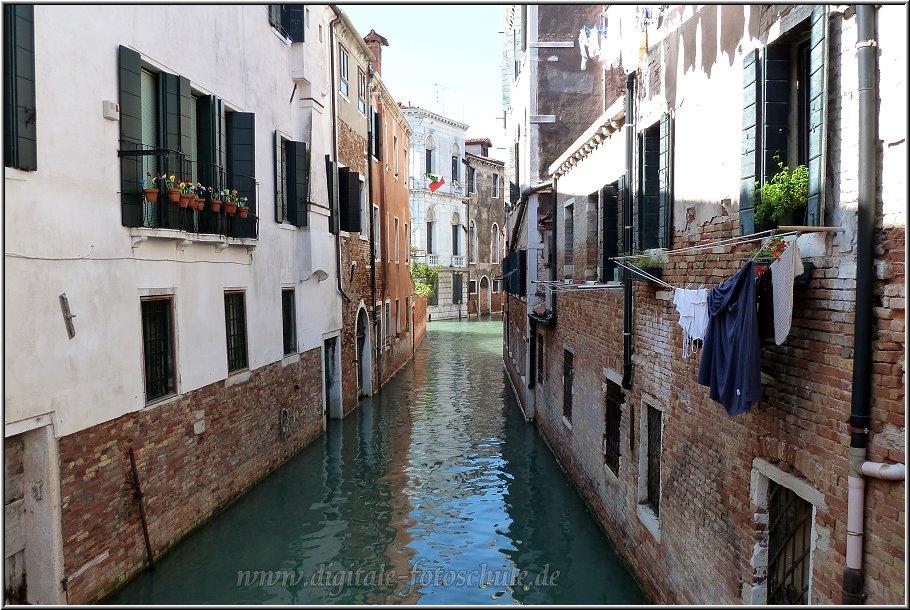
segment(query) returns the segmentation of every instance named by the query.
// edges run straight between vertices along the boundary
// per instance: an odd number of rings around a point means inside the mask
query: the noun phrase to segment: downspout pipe
[[[332,110],[332,144],[333,160],[337,163],[338,155],[336,92],[335,67],[335,26],[341,19],[341,9],[335,4],[330,5],[336,16],[329,24],[330,48],[330,67],[331,75],[330,80],[332,88],[331,94]],[[345,293],[342,285],[340,227],[336,226],[335,240],[336,260],[336,289],[346,303],[351,303],[351,297]],[[335,197],[333,193],[329,193],[329,199],[330,215],[338,210],[334,206]],[[337,180],[334,180],[335,188],[336,194],[338,189]],[[341,222],[339,217],[335,222]]]
[[[527,187],[521,191],[518,203],[518,212],[512,232],[512,238],[509,244],[509,253],[515,252],[515,246],[527,206],[527,202],[530,195],[544,191],[552,188],[553,182],[552,181],[542,182],[534,186]]]
[[[875,218],[878,127],[877,86],[877,42],[875,38],[875,8],[871,5],[856,5],[859,124],[858,159],[857,265],[853,374],[850,422],[851,432],[849,463],[846,556],[842,587],[842,604],[862,604],[864,600],[863,539],[865,489],[864,468],[870,424],[870,412],[872,372],[873,300]]]
[[[625,95],[625,105],[626,163],[624,180],[623,209],[623,249],[625,255],[632,255],[632,238],[633,211],[632,206],[632,179],[635,136],[634,138],[635,126],[633,108],[635,85],[635,73],[627,75]],[[623,276],[624,307],[623,312],[623,369],[622,386],[626,389],[630,389],[632,384],[632,332],[633,326],[632,275],[624,269]]]
[[[557,317],[557,298],[555,286],[552,282],[557,281],[557,258],[556,254],[557,242],[557,224],[558,220],[557,207],[558,200],[557,185],[557,180],[554,176],[552,180],[552,198],[551,229],[549,237],[550,245],[550,270],[549,274],[551,283],[550,293],[551,300],[550,307],[552,322],[554,325]]]

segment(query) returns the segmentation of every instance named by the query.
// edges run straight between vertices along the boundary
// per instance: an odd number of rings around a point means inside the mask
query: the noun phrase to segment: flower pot
[[[181,194],[179,189],[175,188],[167,188],[167,197],[169,202],[178,203],[180,199]]]
[[[210,203],[210,208],[213,213],[220,213],[222,205],[222,201],[220,200],[211,200]]]
[[[646,273],[655,278],[660,279],[662,278],[662,268],[658,267],[642,267],[640,270]],[[633,279],[640,281],[652,281],[650,279],[637,274],[633,274]]]
[[[178,204],[179,208],[187,208],[190,202],[193,198],[191,194],[181,193],[179,197]]]
[[[225,204],[225,213],[229,216],[233,216],[235,213],[237,208],[236,203],[230,202],[229,202]]]
[[[205,202],[206,201],[202,198],[197,197],[196,199],[195,197],[195,209],[200,210],[200,211],[204,209]]]
[[[242,218],[247,218],[249,212],[249,208],[247,207],[241,207],[243,208],[239,208],[239,217]]]
[[[144,193],[145,197],[148,202],[153,203],[157,201],[158,197],[159,189],[144,189]]]

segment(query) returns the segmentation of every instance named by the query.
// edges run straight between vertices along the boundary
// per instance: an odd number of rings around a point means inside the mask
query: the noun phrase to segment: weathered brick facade
[[[466,200],[469,227],[468,252],[468,280],[475,282],[475,291],[468,294],[467,311],[469,315],[502,313],[502,294],[499,281],[505,241],[504,232],[504,164],[486,156],[467,154],[466,160],[469,171],[473,170],[476,189]],[[472,255],[471,228],[476,244]]]
[[[324,431],[320,348],[301,353],[299,362],[283,365],[280,361],[252,371],[247,381],[228,386],[223,380],[182,395],[178,399],[137,411],[59,439],[62,521],[67,598],[69,603],[92,603],[116,588],[145,566],[147,560],[128,453],[132,446],[142,488],[152,548],[157,557],[256,483]],[[282,411],[287,408],[288,432],[282,435]]]

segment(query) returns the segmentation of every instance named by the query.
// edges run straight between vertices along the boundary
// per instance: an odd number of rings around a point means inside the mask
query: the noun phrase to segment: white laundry
[[[699,289],[675,289],[674,303],[680,315],[679,323],[683,330],[683,357],[687,358],[695,351],[693,343],[697,340],[704,340],[709,320],[707,304],[709,289],[703,288]]]
[[[780,257],[770,265],[772,276],[775,341],[777,345],[781,345],[786,339],[790,330],[792,319],[794,277],[802,273],[804,269],[796,239],[794,238]]]
[[[579,35],[578,39],[581,57],[581,64],[580,69],[584,70],[586,67],[588,59],[588,37],[583,28],[579,31]]]
[[[601,38],[599,30],[596,28],[592,28],[588,38],[588,50],[587,48],[588,57],[593,60],[599,59],[601,51]]]

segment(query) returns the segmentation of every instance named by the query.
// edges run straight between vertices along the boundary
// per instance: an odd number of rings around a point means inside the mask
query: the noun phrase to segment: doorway
[[[340,354],[338,348],[338,335],[324,338],[323,353],[324,388],[324,407],[323,416],[331,418],[341,418],[343,414],[342,409],[340,368]]]
[[[361,307],[358,313],[356,328],[356,349],[358,384],[358,396],[370,396],[372,393],[372,371],[371,346],[368,315],[365,307]]]
[[[479,313],[482,315],[489,315],[491,312],[491,295],[488,277],[486,276],[482,276],[480,282],[478,300],[479,298]]]

